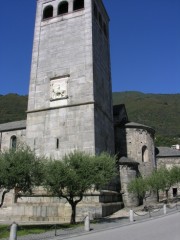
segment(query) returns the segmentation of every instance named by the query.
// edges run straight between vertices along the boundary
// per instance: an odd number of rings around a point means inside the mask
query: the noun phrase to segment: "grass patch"
[[[9,235],[9,228],[8,227],[10,226],[6,225],[0,225],[0,239],[5,238],[7,238]]]
[[[66,224],[48,225],[30,225],[18,226],[17,232],[17,236],[23,236],[31,234],[39,234],[44,233],[48,231],[55,231],[55,227],[57,229],[66,229],[75,228],[82,225],[82,224],[77,223],[79,224],[72,225],[70,224]],[[9,237],[10,231],[10,226],[8,225],[0,225],[0,239],[7,238]]]

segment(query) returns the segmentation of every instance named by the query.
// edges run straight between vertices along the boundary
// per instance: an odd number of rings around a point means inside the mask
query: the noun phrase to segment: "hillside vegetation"
[[[17,94],[10,94],[6,95],[0,95],[0,123],[10,122],[15,121],[22,120],[26,119],[27,101],[28,97],[26,96],[20,96]]]
[[[165,145],[169,145],[179,143],[180,135],[180,94],[146,94],[139,92],[113,92],[113,105],[121,104],[125,104],[129,120],[135,122],[143,124],[150,126],[156,130],[156,136],[157,144]],[[27,96],[20,96],[16,94],[9,94],[7,95],[0,95],[0,123],[2,123],[19,120],[26,119],[27,102],[28,98]]]
[[[150,126],[155,129],[156,133],[157,142],[159,146],[158,140],[161,140],[161,144],[165,145],[169,145],[179,143],[180,133],[180,94],[146,94],[139,92],[114,92],[113,95],[113,105],[124,103],[126,107],[127,113],[130,121],[144,124]]]

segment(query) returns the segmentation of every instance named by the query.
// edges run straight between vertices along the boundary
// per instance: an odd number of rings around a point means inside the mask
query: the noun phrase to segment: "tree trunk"
[[[169,191],[169,190],[166,189],[166,200],[168,204],[169,200],[169,193],[168,195]]]
[[[67,201],[68,201],[71,206],[72,211],[71,216],[70,224],[76,224],[76,207],[78,203],[82,200],[83,196],[83,194],[80,194],[79,199],[74,201],[73,197],[74,197],[72,193],[70,196],[70,198],[66,197],[65,197]]]
[[[160,200],[159,195],[159,191],[157,189],[157,202],[161,201]]]
[[[1,197],[0,202],[0,208],[3,206],[4,200],[6,193],[10,192],[8,191],[10,190],[4,190]]]
[[[76,204],[73,202],[70,203],[72,211],[71,216],[70,224],[76,224]]]

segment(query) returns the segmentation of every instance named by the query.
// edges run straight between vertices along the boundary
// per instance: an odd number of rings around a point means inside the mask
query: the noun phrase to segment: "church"
[[[36,18],[35,25],[28,99],[27,119],[22,121],[0,124],[0,150],[14,148],[20,143],[26,143],[38,156],[42,155],[59,159],[66,154],[78,150],[94,154],[106,151],[119,157],[119,180],[110,188],[94,193],[87,193],[82,203],[77,206],[77,215],[80,219],[87,211],[91,212],[92,217],[100,217],[109,215],[125,206],[134,206],[138,205],[137,199],[133,198],[127,191],[127,185],[135,177],[138,170],[143,177],[151,173],[156,166],[156,161],[154,141],[155,132],[151,127],[129,122],[124,104],[112,107],[112,86],[110,59],[109,24],[109,17],[102,0],[37,0]],[[63,200],[51,197],[43,196],[43,190],[39,188],[32,197],[20,197],[15,203],[13,191],[6,196],[4,207],[0,211],[1,219],[13,219],[21,221],[68,221],[70,214],[70,206]]]

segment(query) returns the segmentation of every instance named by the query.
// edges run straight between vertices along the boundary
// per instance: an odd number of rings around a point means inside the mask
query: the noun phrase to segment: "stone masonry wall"
[[[61,108],[49,111],[45,111],[38,113],[32,113],[28,115],[29,126],[28,131],[30,132],[27,144],[31,146],[31,148],[35,150],[38,155],[44,154],[49,157],[54,157],[58,159],[70,152],[74,150],[83,150],[90,153],[94,153],[94,117],[93,112],[94,114],[93,104],[88,105],[76,106],[69,108]],[[59,145],[57,147],[57,141],[59,141]]]
[[[155,161],[154,142],[153,137],[150,132],[144,129],[134,128],[128,128],[122,129],[124,128],[119,128],[118,130],[117,128],[116,138],[118,141],[119,152],[120,154],[128,157],[139,163],[139,170],[142,175],[142,176],[146,176],[150,174],[154,168],[155,166]],[[146,148],[144,159],[143,158],[143,147],[145,147]]]
[[[0,216],[1,220],[22,221],[36,221],[34,222],[41,221],[58,222],[60,223],[69,222],[71,215],[71,207],[68,202],[64,198],[60,199],[56,197],[46,197],[42,195],[42,196],[23,197],[23,196],[17,199],[17,203],[12,202],[3,206],[0,210]],[[82,221],[84,217],[89,212],[92,219],[100,217],[107,216],[122,208],[122,203],[118,201],[119,199],[119,194],[115,192],[105,192],[94,192],[89,194],[87,193],[84,197],[82,201],[77,205],[77,213],[76,217],[77,221]],[[13,198],[11,199],[14,200],[13,195],[9,192],[6,196],[7,199]],[[39,193],[42,191],[38,189]]]
[[[11,146],[11,138],[12,136],[16,136],[17,140],[17,144],[25,144],[26,138],[26,130],[24,129],[19,129],[21,130],[16,130],[8,131],[8,130],[1,133],[1,150],[6,150],[10,148]]]
[[[109,47],[108,39],[102,41],[102,34],[97,34],[93,29],[95,24],[92,19],[92,0],[84,0],[84,9],[77,11],[72,11],[72,2],[74,1],[69,0],[69,12],[61,16],[57,16],[57,7],[60,0],[52,1],[39,0],[37,3],[37,10],[32,61],[28,106],[27,123],[27,143],[39,154],[51,155],[60,157],[69,152],[78,149],[94,153],[107,149],[114,153],[113,140],[112,117],[111,83],[110,72]],[[44,8],[50,4],[54,7],[54,13],[53,18],[42,20],[42,13]],[[101,1],[98,1],[106,18],[106,23],[108,18]],[[101,78],[103,78],[103,83],[101,86],[101,93],[97,91]],[[59,139],[59,149],[55,149],[57,139]],[[98,127],[100,126],[103,136],[99,135]],[[99,61],[98,56],[101,56],[102,61]],[[97,48],[101,42],[101,48]],[[109,140],[105,142],[107,135]]]
[[[68,104],[78,104],[91,101],[93,100],[93,88],[92,55],[92,37],[91,6],[91,1],[87,0],[85,2],[85,9],[74,12],[70,11],[69,13],[62,16],[55,16],[47,20],[42,20],[42,12],[45,7],[50,4],[59,4],[58,0],[54,1],[48,1],[48,4],[42,1],[38,1],[37,6],[37,12],[35,29],[33,53],[32,58],[31,77],[29,94],[28,111],[42,109],[50,108],[50,79],[58,77],[69,76],[68,85]]]
[[[172,157],[170,156],[168,157],[160,157],[156,159],[157,161],[157,168],[159,169],[161,167],[167,167],[165,168],[170,169],[174,166],[176,166],[180,167],[180,157],[174,157],[176,156]],[[175,184],[174,186],[170,188],[169,192],[169,196],[172,200],[175,196],[173,196],[173,188],[176,188],[177,190],[177,195],[180,195],[180,188],[179,184]],[[161,192],[160,193],[160,199],[166,198],[165,193]]]
[[[102,25],[100,22],[98,16],[97,18],[94,11],[93,12],[92,20],[93,22],[92,28],[93,36],[93,65],[94,87],[94,97],[96,106],[95,115],[95,134],[96,148],[96,152],[104,151],[108,151],[114,154],[114,135],[112,115],[112,97],[111,74],[110,58],[109,41],[109,29],[108,31],[109,23],[109,19],[107,14],[101,2],[102,1],[93,1],[96,5],[97,11],[100,16],[101,16],[102,20]],[[91,7],[94,10],[94,6]]]

